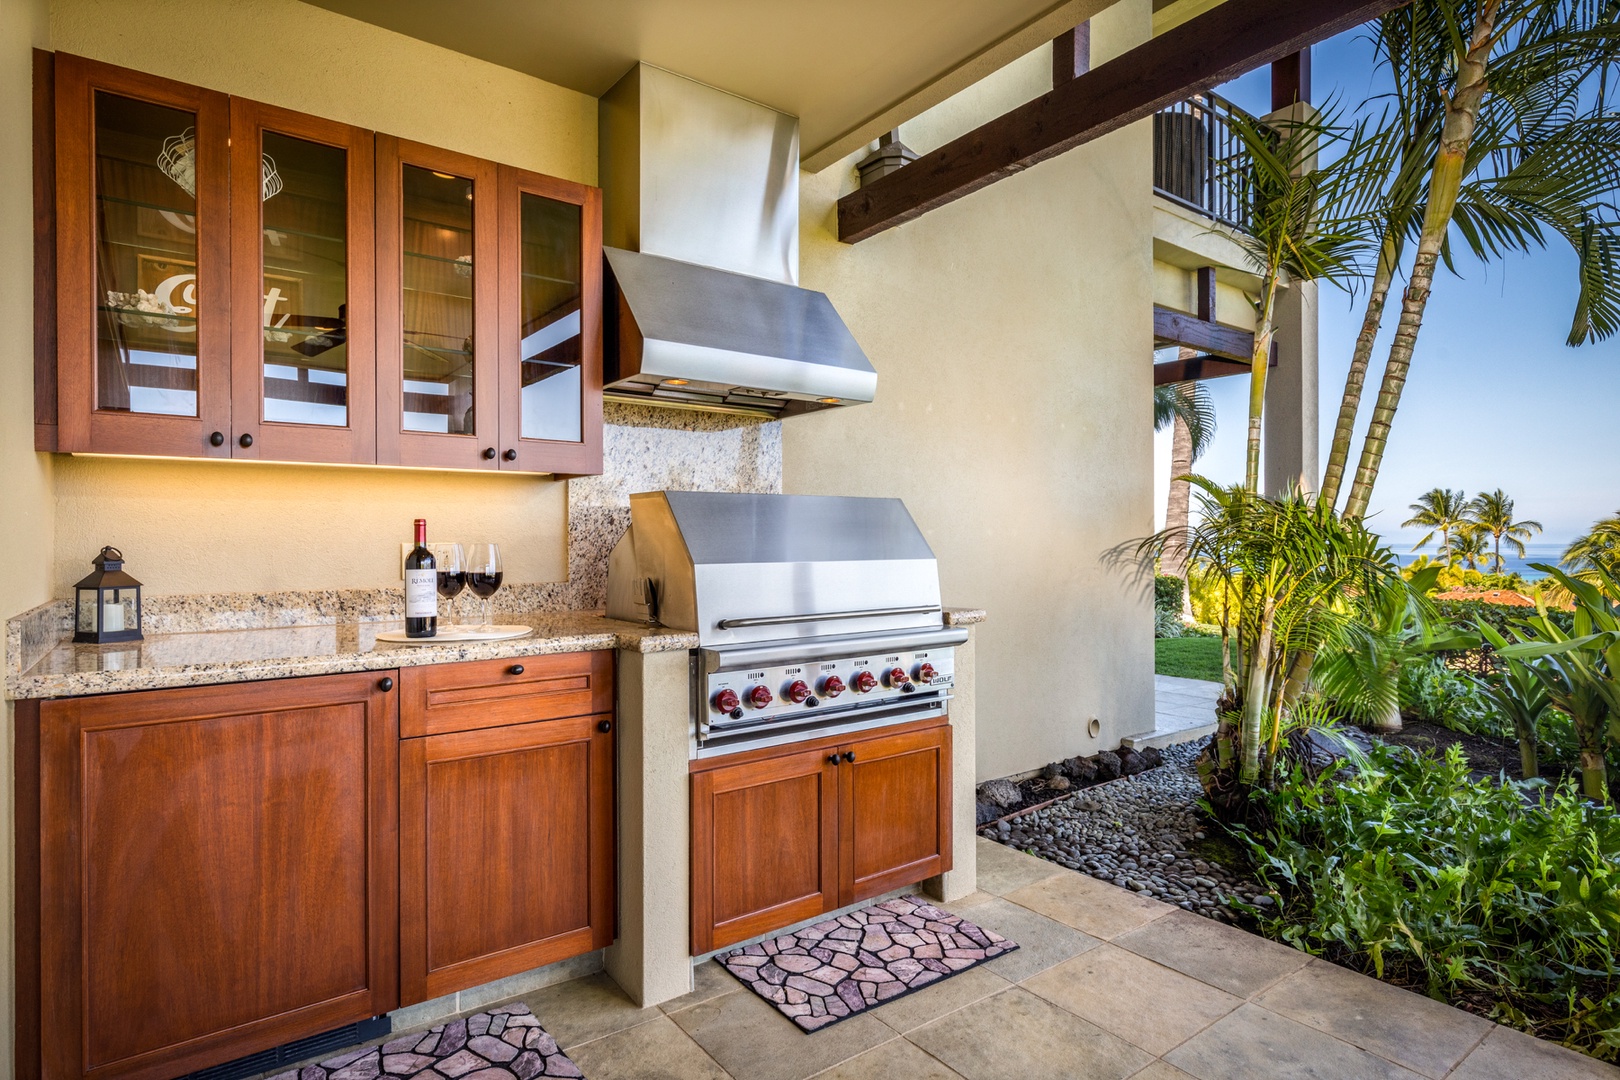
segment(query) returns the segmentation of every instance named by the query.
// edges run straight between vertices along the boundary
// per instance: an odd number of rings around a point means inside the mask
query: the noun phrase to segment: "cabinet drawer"
[[[613,711],[612,675],[613,653],[600,651],[411,667],[401,670],[401,737],[416,737]]]

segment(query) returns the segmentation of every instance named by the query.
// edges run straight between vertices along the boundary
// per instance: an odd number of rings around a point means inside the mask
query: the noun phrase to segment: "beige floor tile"
[[[721,996],[669,1015],[672,1019],[727,1071],[740,1080],[802,1080],[848,1060],[896,1036],[893,1030],[868,1013],[858,1015],[815,1033],[805,1033],[752,991]]]
[[[970,1080],[1122,1080],[1143,1069],[1152,1059],[1147,1053],[1021,988],[1014,988],[952,1014],[911,1033],[907,1038]]]
[[[1248,1002],[1165,1056],[1167,1062],[1201,1080],[1258,1080],[1262,1078],[1287,1078],[1291,1080],[1422,1080],[1414,1073],[1308,1026]]]
[[[913,1044],[903,1039],[895,1039],[866,1052],[844,1063],[816,1076],[814,1080],[962,1080],[961,1075]]]
[[[1241,1005],[1243,1000],[1116,946],[1104,944],[1023,982],[1024,988],[1158,1056],[1165,1053]]]
[[[1254,998],[1257,1004],[1304,1023],[1433,1078],[1443,1078],[1495,1026],[1487,1020],[1324,961],[1314,960]]]
[[[690,993],[663,1003],[659,1007],[666,1013],[672,1013],[718,996],[743,990],[744,986],[718,963],[711,959],[695,966],[693,972],[694,989]]]
[[[1132,1076],[1129,1080],[1197,1080],[1188,1074],[1163,1061],[1156,1061],[1140,1072]]]
[[[936,906],[951,913],[956,913],[959,909],[985,903],[996,896],[981,889],[973,892],[957,900],[945,902],[935,902]]]
[[[541,1024],[565,1050],[577,1045],[644,1023],[663,1014],[655,1007],[641,1008],[632,1003],[618,986],[605,974],[598,974],[545,988],[521,998],[539,1019]]]
[[[1100,938],[1108,939],[1135,929],[1179,909],[1173,906],[1076,872],[1066,871],[1059,875],[1008,893],[1006,899]]]
[[[898,1032],[905,1033],[991,995],[1008,989],[1012,983],[982,965],[948,977],[921,990],[871,1010],[871,1014]]]
[[[977,853],[977,889],[995,895],[1002,895],[1056,874],[1064,872],[1064,868],[1013,849],[1007,846],[980,837],[976,839]]]
[[[1620,1069],[1557,1045],[1502,1026],[1495,1026],[1480,1045],[1469,1054],[1451,1075],[1451,1080],[1615,1080],[1620,1077]]]
[[[1304,966],[1311,959],[1307,954],[1236,928],[1179,909],[1140,928],[1112,939],[1117,945],[1240,997],[1249,997]]]
[[[984,968],[1012,982],[1018,982],[1100,944],[1098,939],[1002,898],[997,898],[971,908],[964,908],[959,913],[961,917],[1018,943],[1019,949],[985,963]]]
[[[729,1080],[728,1074],[668,1017],[658,1017],[646,1023],[570,1049],[568,1053],[589,1080]]]

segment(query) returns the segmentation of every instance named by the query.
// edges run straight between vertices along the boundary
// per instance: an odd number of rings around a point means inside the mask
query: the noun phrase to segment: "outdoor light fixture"
[[[75,585],[75,625],[74,642],[101,644],[142,640],[141,625],[142,612],[141,583],[123,570],[123,558],[118,549],[109,546],[103,548],[93,563],[97,569]]]

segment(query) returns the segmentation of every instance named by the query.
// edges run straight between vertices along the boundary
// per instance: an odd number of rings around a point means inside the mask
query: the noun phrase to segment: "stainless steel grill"
[[[692,653],[691,752],[700,757],[944,714],[954,681],[954,649],[968,634],[944,623],[935,557],[900,500],[665,491],[631,496],[632,525],[611,556],[608,585],[608,615],[697,632],[700,647]]]

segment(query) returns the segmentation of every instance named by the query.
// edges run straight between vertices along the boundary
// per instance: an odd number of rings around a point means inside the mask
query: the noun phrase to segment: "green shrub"
[[[1500,738],[1513,736],[1512,728],[1504,722],[1499,710],[1479,683],[1465,674],[1449,669],[1443,653],[1414,658],[1405,663],[1400,671],[1399,694],[1402,712],[1467,734],[1488,735]]]
[[[1268,827],[1235,831],[1247,845],[1256,874],[1282,898],[1275,914],[1261,916],[1266,935],[1448,1000],[1489,1001],[1492,1018],[1611,1061],[1620,1055],[1620,971],[1615,958],[1615,937],[1620,934],[1620,820],[1611,809],[1583,800],[1575,788],[1471,780],[1461,750],[1452,746],[1444,759],[1379,746],[1355,763],[1354,775],[1313,777],[1297,770],[1272,793],[1259,793]]]
[[[1170,610],[1161,608],[1155,610],[1154,619],[1154,638],[1159,639],[1179,638],[1183,636],[1185,628],[1179,610]]]
[[[1155,607],[1156,611],[1169,611],[1179,614],[1183,608],[1185,584],[1180,578],[1166,575],[1156,575],[1154,585]]]

